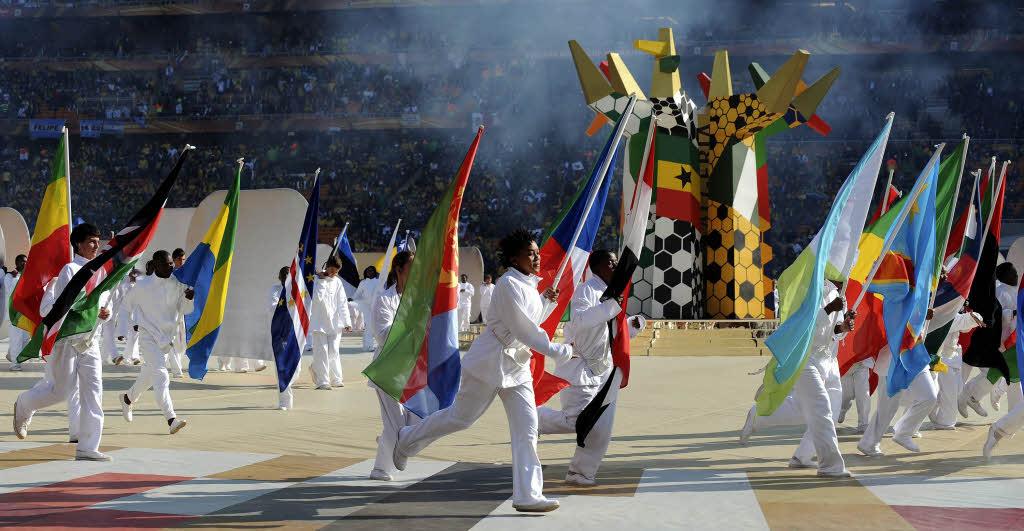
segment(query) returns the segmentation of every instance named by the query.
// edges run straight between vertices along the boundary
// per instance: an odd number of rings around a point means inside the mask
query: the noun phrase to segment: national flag
[[[380,278],[386,281],[387,271],[390,267],[391,262],[399,250],[394,246],[398,232],[398,229],[401,223],[401,218],[399,220],[392,232],[389,244],[384,254],[374,263],[374,267]]]
[[[298,369],[308,336],[312,294],[316,267],[316,253],[320,191],[319,170],[317,170],[295,256],[288,270],[288,274],[272,319],[271,328],[271,338],[278,378],[279,391],[284,392],[290,384]]]
[[[889,249],[883,257],[866,289],[883,297],[883,316],[887,341],[892,357],[889,367],[886,392],[891,396],[908,387],[913,380],[930,362],[931,358],[923,343],[927,315],[935,273],[936,236],[935,209],[940,154],[943,146],[939,146],[919,178],[912,195],[902,206],[900,217],[906,220],[891,241]]]
[[[339,275],[343,283],[346,293],[349,298],[353,297],[360,282],[360,277],[347,235],[347,222],[341,233],[336,240],[334,249],[331,255],[338,258],[341,262],[342,266]]]
[[[652,118],[649,124],[647,154],[641,177],[635,188],[627,210],[618,262],[605,292],[601,298],[605,300],[621,296],[622,304],[620,313],[608,323],[613,366],[612,372],[598,394],[581,412],[576,421],[577,444],[584,448],[586,438],[608,406],[617,399],[618,389],[627,385],[630,369],[630,331],[627,310],[631,280],[639,262],[640,255],[643,251],[647,225],[650,214],[654,178],[656,123]]]
[[[70,175],[68,131],[65,127],[53,161],[49,181],[46,187],[33,234],[25,268],[13,293],[11,305],[22,317],[15,324],[33,336],[41,320],[40,306],[46,286],[73,257],[70,241],[71,220],[70,203]]]
[[[779,407],[794,386],[811,350],[815,325],[823,297],[824,282],[828,279],[845,281],[857,255],[857,244],[870,209],[870,204],[894,117],[890,114],[885,125],[841,187],[822,228],[797,258],[780,276],[777,283],[780,299],[780,326],[765,342],[773,354],[763,378],[764,388],[757,399],[757,414],[764,416],[769,415]]]
[[[999,243],[1001,231],[1002,211],[1006,186],[1005,180],[1007,165],[1004,161],[1000,174],[999,180],[994,188],[994,200],[992,209],[986,221],[987,229],[981,254],[968,297],[972,309],[981,315],[986,325],[975,329],[970,337],[970,342],[963,354],[963,361],[973,367],[996,369],[1006,376],[1010,373],[1009,367],[1001,352],[1002,337],[1002,310],[995,293],[996,267],[1000,258],[999,251]]]
[[[391,329],[379,355],[363,372],[378,387],[421,418],[451,405],[458,390],[461,374],[458,335],[458,220],[464,193],[483,131],[481,126],[464,159],[457,175],[428,221],[422,233],[421,249],[414,261]]]
[[[869,224],[878,220],[883,214],[889,210],[894,202],[900,198],[901,194],[897,188],[890,184],[887,192],[870,218]]]
[[[542,239],[540,281],[537,287],[542,294],[548,287],[555,287],[561,291],[553,310],[541,324],[541,328],[552,338],[567,309],[577,287],[583,280],[589,256],[603,216],[611,179],[602,174],[602,170],[609,173],[615,166],[617,146],[631,113],[624,113],[618,120],[593,167],[589,179],[582,184],[571,201],[563,208]],[[534,352],[530,361],[536,404],[542,405],[561,389],[568,386],[567,382],[545,370],[545,357],[541,354]],[[568,262],[557,286],[553,286],[563,260]],[[572,240],[578,230],[579,234],[574,245]],[[592,197],[590,212],[585,211]]]
[[[201,381],[207,372],[207,365],[223,322],[237,229],[242,161],[240,158],[235,180],[227,194],[220,212],[201,241],[182,266],[172,273],[179,281],[194,289],[194,310],[185,317],[186,343],[186,354],[189,360],[189,376]]]
[[[145,251],[157,228],[165,204],[191,146],[187,146],[182,151],[173,169],[160,185],[156,193],[105,246],[96,257],[87,263],[75,274],[57,297],[53,305],[18,358],[19,363],[39,355],[48,356],[56,340],[86,334],[94,331],[97,322],[101,295],[117,286]]]

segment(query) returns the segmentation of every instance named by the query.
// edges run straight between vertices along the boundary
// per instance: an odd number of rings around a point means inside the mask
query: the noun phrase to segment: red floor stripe
[[[19,525],[25,524],[36,519],[84,508],[97,503],[116,499],[187,480],[192,478],[186,477],[110,473],[104,473],[19,491],[5,495],[0,506],[0,526]]]
[[[157,514],[149,513],[86,508],[51,514],[44,517],[25,522],[14,527],[57,530],[70,529],[81,530],[86,529],[109,530],[162,529],[178,526],[191,519],[197,517],[193,516]]]
[[[983,531],[1015,530],[1024,529],[1024,509],[1012,508],[961,508],[906,506],[892,506],[892,508],[910,524],[923,531],[932,531],[938,529],[972,530]]]

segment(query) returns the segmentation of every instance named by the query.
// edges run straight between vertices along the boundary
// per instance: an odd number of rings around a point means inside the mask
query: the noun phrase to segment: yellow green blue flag
[[[192,378],[201,380],[207,372],[207,364],[223,322],[237,226],[241,168],[241,163],[234,182],[226,197],[220,212],[195,250],[191,253],[182,267],[173,272],[178,280],[194,289],[194,311],[185,317],[187,344],[186,354],[189,360],[189,374]]]

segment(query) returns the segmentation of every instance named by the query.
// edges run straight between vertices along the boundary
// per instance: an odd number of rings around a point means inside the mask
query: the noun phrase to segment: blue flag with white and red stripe
[[[309,327],[312,289],[315,278],[319,196],[320,185],[318,177],[314,183],[310,197],[295,257],[290,267],[271,325],[271,340],[277,369],[279,388],[281,392],[288,388],[298,369],[302,353],[305,348]]]

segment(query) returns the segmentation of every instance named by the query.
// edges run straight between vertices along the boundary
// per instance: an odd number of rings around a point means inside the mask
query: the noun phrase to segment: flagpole
[[[657,126],[655,117],[652,115],[650,119],[648,131],[641,166],[635,184],[629,210],[626,213],[627,217],[620,231],[620,237],[619,254],[621,255],[625,246],[624,229],[631,225],[636,209],[636,201],[641,182],[645,179],[645,175],[649,159],[651,141],[655,133]]]
[[[881,252],[874,262],[870,271],[863,284],[864,288],[859,295],[855,303],[850,308],[856,309],[867,294],[868,292],[867,287],[872,281],[903,224],[913,207],[911,205],[916,202],[921,193],[924,191],[924,180],[919,179],[919,181],[915,187],[910,198],[908,199],[910,203],[904,207],[895,225],[891,230],[884,244]],[[942,143],[938,147],[922,174],[930,173],[932,168],[937,162],[939,156],[946,143]]]
[[[580,222],[577,226],[571,241],[556,273],[552,287],[556,289],[567,265],[571,252],[577,242],[594,203],[608,171],[618,145],[637,99],[636,93],[632,93],[623,115],[622,127],[618,129],[618,133],[612,140],[607,157],[603,160],[599,169],[598,178],[588,197]]]
[[[889,168],[888,173],[888,178],[883,197],[883,202],[881,206],[881,214],[885,214],[889,208],[889,202],[888,198],[891,187],[892,180],[894,175],[894,168]]]
[[[339,250],[340,243],[344,237],[348,227],[349,223],[347,221],[341,232],[335,241],[329,258],[337,256],[338,248]],[[325,261],[322,271],[326,271],[326,263]]]
[[[840,292],[840,299],[845,300],[846,291],[849,285],[849,276],[856,262],[856,252],[852,253],[848,253],[847,262],[844,266],[842,274],[846,279]],[[894,172],[892,168],[889,169],[888,181],[883,196],[882,211],[883,215],[887,211],[888,203],[889,190]],[[891,124],[895,116],[895,112],[890,112],[886,117],[886,122]],[[869,210],[864,212],[864,218],[860,226],[863,227],[868,220]],[[885,140],[888,142],[888,135]],[[857,308],[855,304],[852,308]],[[877,179],[877,175],[874,177]]]
[[[70,158],[69,151],[70,153],[69,130],[65,125],[62,129],[62,133],[64,145],[64,161],[66,190],[68,201],[68,210],[67,215],[69,230],[74,225],[71,208],[71,196],[70,179],[71,175]],[[74,258],[74,250],[69,244],[68,248],[70,252],[68,256],[69,263]]]

